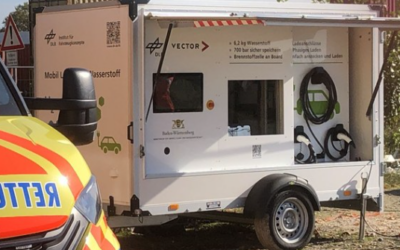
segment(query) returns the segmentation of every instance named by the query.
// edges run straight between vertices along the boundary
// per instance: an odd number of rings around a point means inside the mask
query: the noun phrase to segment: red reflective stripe
[[[55,152],[52,151],[40,145],[36,144],[29,140],[7,133],[3,131],[0,131],[0,139],[13,143],[26,149],[43,157],[55,165],[62,175],[68,178],[68,184],[71,191],[76,200],[83,187],[83,185],[80,180],[77,174],[73,168],[68,161]]]
[[[224,26],[223,22],[221,20],[217,20],[218,25],[220,26]]]
[[[91,250],[89,246],[87,245],[86,244],[82,250]]]
[[[20,154],[7,148],[0,146],[0,157],[2,162],[2,166],[0,169],[0,175],[18,175],[25,174],[23,175],[36,174],[46,174],[45,170],[39,165],[31,160]]]
[[[21,216],[17,217],[0,217],[0,239],[10,238],[15,237],[33,234],[47,231],[52,230],[61,226],[68,220],[68,216],[29,216],[31,217],[25,216]]]
[[[98,244],[102,250],[106,250],[111,249],[109,250],[114,250],[114,248],[112,244],[106,239],[102,230],[101,227],[99,227],[92,225],[91,231],[90,231],[93,236]]]

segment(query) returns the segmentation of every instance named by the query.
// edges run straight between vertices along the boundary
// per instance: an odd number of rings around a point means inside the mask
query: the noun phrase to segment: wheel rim
[[[304,204],[298,198],[290,197],[281,202],[275,211],[274,217],[275,219],[274,224],[274,229],[276,233],[284,242],[292,244],[297,242],[301,240],[306,233],[308,228],[309,220],[309,216],[306,208]]]

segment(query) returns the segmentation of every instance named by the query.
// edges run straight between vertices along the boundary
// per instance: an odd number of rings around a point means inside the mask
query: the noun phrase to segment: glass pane
[[[153,112],[156,113],[189,112],[199,112],[203,111],[203,73],[164,73],[159,75],[154,93],[153,106]],[[153,74],[153,82],[156,83],[156,74]]]
[[[282,103],[282,98],[283,94],[282,87],[283,80],[233,80],[228,82],[228,90],[229,94],[228,99],[228,131],[230,136],[243,136],[258,135],[279,134],[283,134]]]
[[[3,77],[0,74],[0,116],[4,116],[21,115],[21,113],[18,107],[5,82]]]

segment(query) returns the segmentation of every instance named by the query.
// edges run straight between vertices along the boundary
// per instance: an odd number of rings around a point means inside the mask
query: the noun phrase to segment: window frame
[[[10,98],[13,99],[19,111],[19,114],[11,115],[14,116],[26,116],[30,114],[26,105],[22,100],[23,100],[23,98],[9,72],[2,60],[0,60],[0,75],[4,81],[4,85],[6,89],[8,89],[10,94]],[[4,116],[2,115],[0,114],[0,116]]]
[[[240,136],[265,136],[280,135],[284,134],[284,109],[283,105],[284,91],[283,87],[284,81],[283,79],[230,79],[227,81],[228,103],[228,122],[227,126],[230,128],[228,133],[231,137],[239,136],[229,132],[233,128],[245,128],[246,126],[250,126],[250,135],[245,134]],[[231,95],[236,87],[240,84],[244,83],[246,81],[256,83],[256,90],[257,99],[255,103],[259,112],[257,117],[252,120],[259,124],[259,127],[256,134],[252,134],[252,132],[250,124],[243,124],[239,121],[236,123],[232,122],[233,118],[231,115],[237,116],[238,111],[236,105],[241,104],[237,101],[231,99]],[[274,133],[268,133],[268,112],[261,113],[262,110],[267,111],[268,107],[268,97],[267,99],[268,91],[268,84],[274,84],[274,100],[275,106],[273,109],[275,110],[274,115],[275,119],[274,126],[275,126]],[[265,97],[265,99],[262,104],[260,100]],[[233,109],[231,112],[231,106]]]

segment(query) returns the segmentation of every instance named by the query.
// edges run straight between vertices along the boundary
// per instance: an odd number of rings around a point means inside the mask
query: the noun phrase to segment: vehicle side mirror
[[[94,139],[94,133],[97,127],[96,96],[92,76],[89,71],[82,69],[75,69],[69,68],[64,71],[63,78],[63,92],[62,100],[73,100],[86,102],[88,101],[92,104],[87,107],[85,105],[79,106],[83,109],[65,110],[60,110],[58,120],[54,127],[67,137],[76,145],[82,145],[91,143]]]
[[[84,69],[76,68],[69,68],[64,71],[63,78],[63,86],[62,99],[46,98],[25,98],[25,100],[29,109],[38,110],[60,110],[57,123],[49,123],[76,145],[85,145],[91,143],[94,139],[94,133],[97,128],[96,98],[92,76],[90,72]]]

